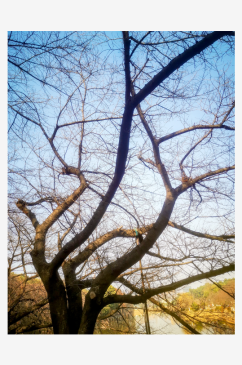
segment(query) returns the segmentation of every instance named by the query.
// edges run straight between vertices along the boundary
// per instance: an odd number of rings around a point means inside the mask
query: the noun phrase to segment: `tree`
[[[51,329],[52,325],[48,305],[48,299],[46,296],[46,292],[41,281],[37,278],[33,279],[27,278],[21,275],[17,275],[11,274],[8,280],[8,327],[8,333],[11,334],[31,333],[42,334],[51,333]]]
[[[226,279],[222,282],[211,284],[207,283],[203,286],[201,286],[196,289],[190,289],[188,293],[180,293],[177,295],[173,295],[172,301],[167,298],[156,299],[152,298],[151,300],[159,308],[173,317],[177,321],[179,325],[182,324],[186,332],[198,334],[198,331],[207,331],[204,333],[221,334],[235,334],[234,303],[235,283],[234,279],[228,280]]]
[[[9,207],[12,221],[28,218],[24,228],[30,238],[30,248],[26,254],[43,283],[47,293],[54,334],[92,334],[99,314],[104,307],[116,303],[137,304],[195,281],[234,271],[233,246],[234,242],[233,211],[234,166],[233,161],[234,103],[233,60],[234,32],[124,32],[120,33],[84,32],[8,32],[9,55]],[[107,290],[111,284],[122,289],[122,294],[108,294]],[[82,308],[82,290],[90,288]],[[136,246],[137,234],[140,241]]]
[[[48,301],[44,287],[40,279],[23,275],[18,275],[11,273],[8,280],[8,334],[53,334],[52,324],[51,319]],[[111,304],[103,309],[100,313],[97,320],[94,333],[99,334],[117,334],[136,333],[134,318],[133,314],[134,310],[131,305],[119,304]],[[107,292],[122,294],[123,293],[111,286]],[[88,291],[84,289],[82,292],[83,306],[85,302],[85,297]]]

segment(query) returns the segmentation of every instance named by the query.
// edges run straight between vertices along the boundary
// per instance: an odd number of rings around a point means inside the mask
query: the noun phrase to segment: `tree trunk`
[[[77,286],[67,286],[68,302],[68,313],[69,333],[72,334],[78,334],[78,332],[80,325],[82,317],[82,297],[80,288]]]
[[[66,291],[63,283],[58,273],[54,273],[48,281],[44,283],[46,290],[47,290],[50,308],[50,312],[52,321],[54,334],[69,334],[70,332],[68,322],[68,317],[67,302]]]
[[[103,306],[102,306],[97,303],[98,299],[97,298],[93,299],[90,299],[89,295],[86,296],[85,305],[83,311],[81,323],[78,334],[93,334],[94,332],[96,321],[99,314]]]

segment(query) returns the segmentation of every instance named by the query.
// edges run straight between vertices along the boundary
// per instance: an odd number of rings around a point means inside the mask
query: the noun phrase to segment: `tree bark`
[[[76,281],[75,268],[71,267],[68,263],[64,263],[63,267],[63,271],[65,276],[66,289],[68,305],[68,317],[69,333],[72,334],[78,334],[78,331],[80,326],[82,315],[82,291],[78,285],[78,282]]]
[[[51,277],[46,281],[45,279],[44,283],[46,290],[47,290],[50,308],[50,312],[52,321],[54,334],[69,334],[68,315],[67,303],[66,292],[64,285],[57,271],[51,275]]]
[[[98,304],[99,299],[97,296],[91,299],[89,295],[92,293],[96,294],[94,292],[90,290],[90,292],[92,292],[86,296],[85,303],[85,305],[83,311],[80,328],[78,333],[81,334],[93,334],[94,332],[96,321],[98,316],[100,312],[103,307],[104,306],[99,303]]]

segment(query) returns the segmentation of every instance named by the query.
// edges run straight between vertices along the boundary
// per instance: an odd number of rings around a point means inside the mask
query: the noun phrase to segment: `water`
[[[174,319],[163,316],[156,315],[152,314],[153,315],[149,315],[150,329],[151,327],[151,334],[185,334],[185,331],[180,328],[173,320]],[[144,316],[140,315],[135,317],[136,323],[136,328],[138,332],[146,333],[145,328],[144,320]]]

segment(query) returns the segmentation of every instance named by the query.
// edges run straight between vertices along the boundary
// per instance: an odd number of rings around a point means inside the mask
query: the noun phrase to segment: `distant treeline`
[[[216,284],[212,283],[208,283],[195,289],[189,289],[189,292],[185,293],[182,293],[178,295],[174,302],[175,304],[180,306],[182,310],[187,310],[190,306],[192,310],[196,310],[202,307],[208,306],[212,306],[234,307],[235,287],[235,278],[231,279],[226,279],[223,281],[217,282]]]

